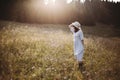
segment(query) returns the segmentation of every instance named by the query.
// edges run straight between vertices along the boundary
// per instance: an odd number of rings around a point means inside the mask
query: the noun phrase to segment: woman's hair
[[[73,24],[73,26],[75,30],[75,32],[79,31],[81,29],[76,28]]]

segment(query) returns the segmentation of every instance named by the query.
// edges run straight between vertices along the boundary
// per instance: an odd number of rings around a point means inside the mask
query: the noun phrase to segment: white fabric
[[[84,49],[82,42],[83,38],[84,38],[82,30],[79,30],[79,31],[75,33],[74,31],[73,36],[74,40],[73,38],[74,44],[74,55],[76,55],[78,60],[81,60],[82,60]],[[79,58],[80,59],[78,59],[78,58]]]
[[[82,50],[79,54],[75,55],[75,57],[77,60],[78,61],[82,61],[83,59],[84,50]]]

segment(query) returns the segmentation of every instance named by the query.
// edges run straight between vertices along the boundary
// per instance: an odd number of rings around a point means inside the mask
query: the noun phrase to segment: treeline
[[[120,3],[109,2],[106,0],[107,1],[93,0],[87,0],[83,3],[80,3],[80,0],[74,0],[69,4],[67,4],[65,0],[56,0],[56,2],[55,4],[51,3],[47,5],[44,4],[44,0],[1,0],[0,3],[0,19],[3,20],[7,20],[23,22],[34,23],[50,23],[67,24],[72,22],[73,21],[77,20],[81,22],[83,24],[89,25],[93,25],[98,22],[101,23],[109,24],[120,25]]]

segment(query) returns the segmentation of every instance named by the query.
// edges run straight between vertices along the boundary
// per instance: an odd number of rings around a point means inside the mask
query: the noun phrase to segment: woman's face
[[[75,29],[72,25],[70,28],[70,31],[74,33],[75,31]]]

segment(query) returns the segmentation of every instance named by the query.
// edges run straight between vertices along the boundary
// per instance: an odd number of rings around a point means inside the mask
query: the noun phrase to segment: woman
[[[84,47],[84,38],[83,33],[81,28],[81,24],[77,21],[73,22],[73,23],[69,25],[69,27],[73,34],[74,48],[74,53],[75,57],[77,60],[79,65],[79,69],[82,70],[83,68],[83,61]]]

